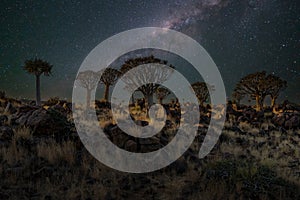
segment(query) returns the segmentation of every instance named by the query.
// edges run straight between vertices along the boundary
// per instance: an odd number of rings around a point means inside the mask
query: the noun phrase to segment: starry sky
[[[281,0],[190,0],[130,0],[66,1],[62,0],[50,1],[25,1],[2,0],[0,12],[0,90],[6,91],[7,95],[18,98],[34,98],[34,77],[24,72],[21,67],[26,59],[38,57],[48,61],[53,65],[53,75],[49,77],[41,77],[42,99],[57,96],[70,99],[72,94],[72,87],[77,72],[82,62],[89,52],[102,41],[120,32],[139,27],[162,27],[177,30],[193,38],[201,44],[212,57],[219,69],[229,97],[235,85],[244,75],[263,70],[281,77],[288,81],[288,87],[281,97],[300,104],[300,2],[296,0],[285,1]],[[188,66],[172,63],[182,70],[188,71]]]

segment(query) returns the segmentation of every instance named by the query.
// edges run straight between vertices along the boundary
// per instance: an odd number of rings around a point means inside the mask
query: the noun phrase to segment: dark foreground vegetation
[[[210,154],[201,161],[196,157],[207,129],[209,122],[210,110],[209,106],[201,108],[201,118],[197,137],[186,153],[178,160],[166,168],[146,174],[134,174],[124,173],[108,168],[99,162],[89,154],[82,144],[77,134],[72,120],[71,103],[54,98],[42,103],[36,107],[35,102],[11,99],[3,96],[0,100],[0,174],[1,178],[0,187],[0,199],[168,199],[300,199],[300,155],[299,106],[288,102],[278,106],[275,114],[272,109],[258,111],[249,106],[242,106],[234,104],[227,104],[228,113],[224,129],[218,143]],[[137,142],[118,129],[111,118],[107,103],[96,102],[95,107],[98,114],[99,123],[113,143],[129,151],[140,152],[152,151],[165,145],[169,142],[176,131],[176,106],[166,106],[170,111],[166,125],[160,134],[151,138]],[[145,108],[141,109],[139,105],[132,105],[131,113],[138,123],[144,121]]]
[[[242,78],[234,90],[232,101],[227,102],[227,105],[218,105],[212,109],[208,103],[209,93],[214,92],[214,86],[199,82],[190,84],[199,101],[200,121],[193,125],[198,127],[198,133],[189,149],[176,161],[167,167],[147,174],[135,174],[123,173],[104,166],[89,154],[81,142],[74,125],[71,103],[57,98],[52,98],[45,102],[41,102],[40,77],[51,75],[52,65],[40,59],[26,60],[23,69],[34,76],[36,81],[36,101],[14,99],[6,97],[5,92],[0,92],[0,199],[164,199],[300,199],[300,106],[285,100],[281,105],[276,102],[280,94],[287,86],[287,82],[276,76],[263,71],[248,75]],[[150,138],[144,139],[132,137],[121,131],[112,116],[108,100],[110,87],[114,85],[119,77],[139,65],[153,63],[166,65],[167,61],[150,56],[141,58],[129,59],[118,69],[109,68],[101,72],[87,71],[80,72],[76,79],[78,86],[86,90],[86,104],[80,108],[86,117],[85,123],[89,123],[88,116],[90,108],[94,107],[101,127],[110,141],[120,148],[133,152],[150,152],[161,148],[169,143],[177,132],[178,127],[182,121],[180,104],[175,100],[166,102],[166,97],[174,95],[166,88],[155,83],[145,84],[136,90],[142,94],[143,99],[131,99],[133,103],[129,107],[129,113],[120,109],[118,114],[126,120],[129,114],[136,123],[143,126],[149,123],[148,111],[154,100],[163,105],[166,111],[166,122],[161,132]],[[198,152],[206,134],[211,117],[227,118],[220,139],[213,149],[204,159],[198,159]],[[135,89],[138,82],[149,83],[147,74],[136,73],[123,80]],[[174,66],[169,64],[170,68],[162,73],[150,65],[150,75],[161,78],[156,82],[164,82],[172,73]],[[103,97],[104,101],[91,102],[91,93],[99,84],[103,84],[105,88]],[[246,106],[239,103],[248,99],[256,102],[254,106]],[[268,96],[271,100],[270,106],[265,106],[265,100]],[[192,110],[196,105],[186,104],[187,108]]]

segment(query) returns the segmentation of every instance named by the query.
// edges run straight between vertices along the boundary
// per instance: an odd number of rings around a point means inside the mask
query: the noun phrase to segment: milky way
[[[181,30],[183,27],[188,26],[197,22],[205,19],[212,15],[220,9],[228,4],[228,0],[222,0],[200,1],[194,1],[190,0],[184,1],[175,1],[175,6],[171,8],[170,15],[167,17],[168,19],[164,21],[163,20],[162,27],[169,28],[177,30]]]
[[[202,0],[158,0],[148,1],[144,0],[88,1],[49,1],[41,2],[4,0],[1,5],[0,18],[0,90],[5,90],[8,95],[20,98],[34,98],[34,78],[24,72],[21,67],[25,60],[36,56],[46,60],[54,65],[52,77],[42,77],[42,97],[47,98],[54,96],[59,96],[63,98],[70,98],[72,91],[73,80],[80,65],[89,52],[102,41],[115,34],[129,29],[148,26],[170,28],[186,34],[198,41],[209,53],[219,68],[225,84],[228,96],[241,77],[253,72],[265,70],[288,80],[288,87],[283,96],[293,101],[299,101],[300,69],[300,29],[300,3],[296,0],[287,1],[275,0]],[[187,72],[192,79],[193,71],[181,63],[177,63],[177,68]]]

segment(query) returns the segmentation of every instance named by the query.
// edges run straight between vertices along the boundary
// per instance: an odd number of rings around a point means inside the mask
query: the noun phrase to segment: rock
[[[122,148],[124,147],[127,140],[129,140],[129,135],[125,134],[117,125],[114,126],[109,129],[106,129],[107,132],[106,132],[109,136],[110,139],[111,137],[112,142],[119,147]]]
[[[138,120],[136,120],[135,123],[140,126],[144,126],[143,127],[148,125],[150,123],[148,121]]]
[[[0,126],[4,125],[8,120],[8,117],[5,115],[0,115]]]
[[[28,112],[31,111],[39,109],[39,107],[38,106],[24,105],[26,106],[22,106],[17,109],[17,114],[22,114],[23,112],[23,114]]]
[[[125,144],[124,148],[125,148],[126,151],[135,152],[137,152],[137,146],[136,142],[135,142],[132,140],[128,140]]]
[[[300,125],[300,121],[298,116],[294,115],[290,117],[285,123],[285,127],[288,129],[294,129],[299,127]]]
[[[130,181],[129,176],[127,176],[123,177],[120,181],[119,179],[118,186],[119,184],[120,189],[125,190],[129,190],[130,188]]]
[[[171,164],[171,168],[175,170],[176,174],[182,174],[186,172],[188,168],[188,166],[186,160],[182,159],[179,159],[177,160],[173,163]]]
[[[33,135],[44,136],[50,136],[54,135],[63,138],[60,136],[66,136],[70,131],[71,124],[68,121],[65,115],[60,112],[60,111],[52,109],[44,110],[46,109],[40,108],[36,109],[36,107],[28,106],[20,108],[18,113],[14,116],[14,120],[15,124],[29,127],[32,129]]]
[[[57,111],[58,111],[62,113],[66,111],[65,110],[64,107],[58,104],[56,105],[54,105],[49,108]]]
[[[44,122],[48,120],[50,120],[50,118],[47,114],[47,111],[43,109],[38,109],[31,113],[31,114],[28,118],[26,124],[27,125],[35,127]]]
[[[284,114],[277,114],[279,115],[275,115],[272,119],[272,123],[275,125],[280,126],[284,126],[284,125],[286,118]]]
[[[3,141],[8,141],[12,140],[12,138],[14,134],[13,130],[11,130],[13,129],[7,126],[1,126],[0,129],[0,140]]]
[[[15,113],[17,111],[14,107],[10,102],[8,102],[5,108],[4,113]]]

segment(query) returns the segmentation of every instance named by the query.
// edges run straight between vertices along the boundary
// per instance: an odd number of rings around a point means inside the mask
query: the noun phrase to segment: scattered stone
[[[128,140],[125,144],[125,150],[128,151],[133,152],[137,152],[137,146],[136,142],[135,142],[132,140]]]
[[[8,126],[1,126],[0,129],[0,141],[6,141],[4,142],[8,141],[11,141],[14,134],[13,129]]]
[[[171,165],[171,169],[175,170],[176,174],[182,174],[186,172],[188,168],[188,165],[186,160],[184,159],[179,159],[177,160],[173,163]]]
[[[8,120],[8,117],[5,115],[0,115],[0,126],[4,125]]]

